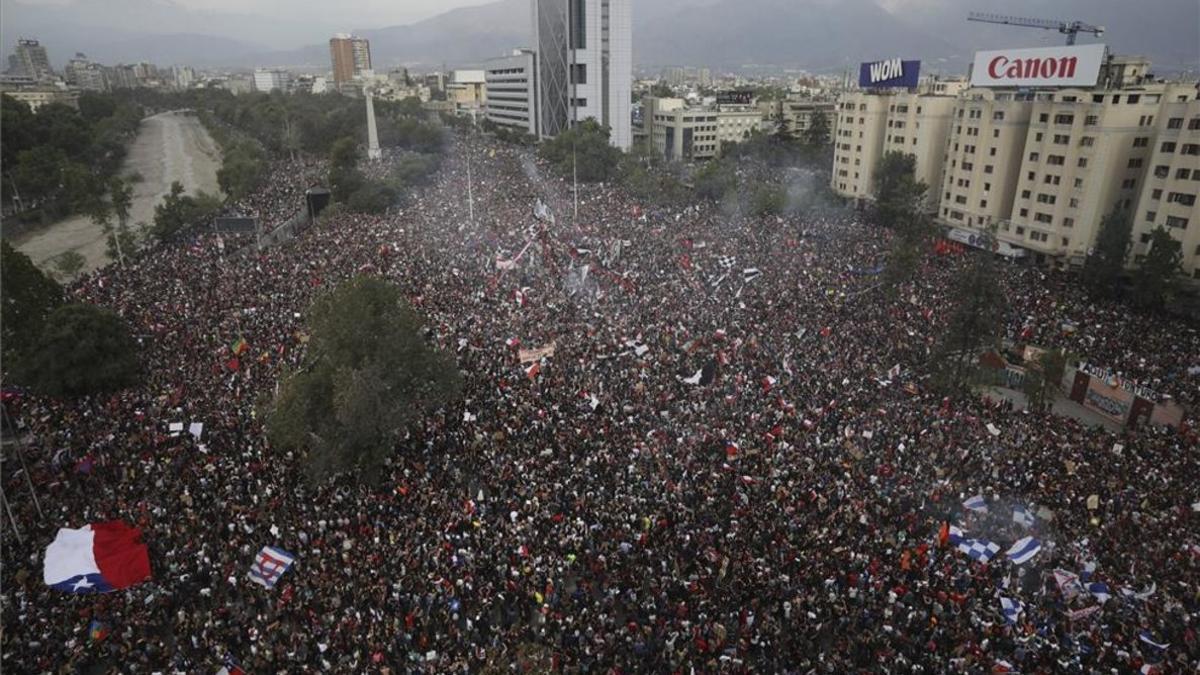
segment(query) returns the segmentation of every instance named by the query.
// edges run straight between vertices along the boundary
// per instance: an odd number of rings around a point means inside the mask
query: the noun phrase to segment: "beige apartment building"
[[[883,154],[892,150],[914,155],[916,159],[916,178],[927,183],[930,212],[936,209],[946,156],[946,141],[952,125],[956,101],[955,96],[923,93],[916,92],[858,92],[845,95],[839,99],[836,130],[834,134],[835,152],[831,186],[841,195],[855,199],[870,199],[874,192],[874,172]]]
[[[1102,90],[1065,89],[1038,93],[1031,105],[1031,117],[1010,221],[1000,224],[998,239],[1030,250],[1040,262],[1052,259],[1065,266],[1081,266],[1097,236],[1102,219],[1114,209],[1131,213],[1138,199],[1154,145],[1156,117],[1172,85],[1150,84],[1132,89]]]
[[[1193,97],[1186,101],[1171,100],[1163,103],[1157,116],[1152,152],[1146,164],[1146,172],[1133,220],[1133,263],[1138,263],[1147,252],[1151,231],[1161,225],[1180,243],[1185,273],[1193,279],[1200,279],[1200,205],[1197,200],[1200,190],[1200,101]],[[1183,95],[1173,91],[1171,96],[1177,98]]]
[[[831,186],[839,195],[858,200],[867,199],[872,195],[875,170],[883,153],[883,148],[886,136],[888,112],[893,97],[889,95],[864,92],[856,92],[842,95],[837,104],[837,120],[834,138],[835,148]]]
[[[888,108],[887,126],[883,146],[883,153],[894,151],[912,155],[916,158],[915,177],[927,185],[927,204],[930,212],[936,211],[938,200],[938,189],[941,183],[946,157],[946,140],[953,122],[956,100],[953,96],[945,96],[905,93],[892,96]]]
[[[646,133],[656,153],[670,161],[686,161],[710,159],[719,156],[723,142],[744,142],[755,130],[764,130],[766,124],[758,107],[750,105],[727,105],[689,106],[683,99],[648,97],[643,100]]]
[[[974,87],[962,93],[956,105],[946,151],[946,160],[940,195],[939,220],[952,228],[961,227],[985,232],[1009,218],[1022,163],[1022,154],[1030,120],[1031,106],[1025,96],[1013,92]]]

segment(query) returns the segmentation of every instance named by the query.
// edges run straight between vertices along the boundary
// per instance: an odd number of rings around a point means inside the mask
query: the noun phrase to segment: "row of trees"
[[[78,396],[115,390],[135,384],[139,377],[138,348],[124,321],[113,312],[93,305],[67,303],[61,286],[41,272],[26,255],[15,250],[6,240],[0,243],[0,266],[3,270],[4,282],[0,287],[0,330],[2,334],[5,383],[23,385],[41,393],[54,396]]]
[[[1132,219],[1127,210],[1115,210],[1102,220],[1094,249],[1085,262],[1082,279],[1091,296],[1100,299],[1123,299],[1135,307],[1148,310],[1159,310],[1175,297],[1179,290],[1182,256],[1181,244],[1161,225],[1149,233],[1148,249],[1129,279],[1129,283],[1125,284],[1125,269],[1132,246]]]
[[[63,104],[50,104],[40,107],[36,114],[23,102],[0,94],[0,164],[3,168],[2,194],[5,203],[15,209],[23,222],[49,222],[86,209],[97,197],[107,191],[109,181],[116,176],[126,152],[126,144],[136,132],[142,117],[141,107],[119,95],[88,92],[79,97],[77,110]]]

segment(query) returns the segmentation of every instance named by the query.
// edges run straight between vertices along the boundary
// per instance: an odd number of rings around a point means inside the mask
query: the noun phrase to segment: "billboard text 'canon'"
[[[1094,86],[1098,80],[1100,67],[1104,58],[1105,46],[1101,44],[1025,49],[986,51],[976,53],[973,64],[970,85],[983,87],[1005,87]]]

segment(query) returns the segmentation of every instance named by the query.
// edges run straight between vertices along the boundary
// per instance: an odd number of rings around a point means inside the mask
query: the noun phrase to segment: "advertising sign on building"
[[[903,60],[897,58],[860,64],[860,71],[859,86],[865,88],[895,87],[900,88],[910,88],[918,86],[918,80],[920,64],[920,60]]]
[[[1091,44],[1042,48],[1014,49],[976,52],[972,68],[970,86],[987,87],[1056,87],[1067,86],[1090,87],[1097,83],[1105,54],[1105,46],[1101,44]]]
[[[753,91],[724,91],[717,93],[716,98],[717,104],[728,105],[749,105],[753,103]]]

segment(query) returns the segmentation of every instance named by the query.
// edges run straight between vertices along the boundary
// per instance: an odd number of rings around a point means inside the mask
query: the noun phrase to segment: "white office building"
[[[487,98],[485,106],[487,119],[495,124],[533,135],[537,135],[536,55],[531,49],[514,50],[512,55],[488,61],[485,65],[485,75]]]
[[[617,147],[628,150],[632,142],[631,113],[632,66],[631,0],[532,0],[533,33],[537,57],[538,135],[543,138],[552,137],[576,123],[592,118],[611,129],[610,142]]]
[[[256,91],[265,92],[269,92],[275,90],[286,92],[289,90],[291,82],[291,75],[288,71],[280,69],[268,69],[260,68],[255,70],[254,77],[254,87]]]

